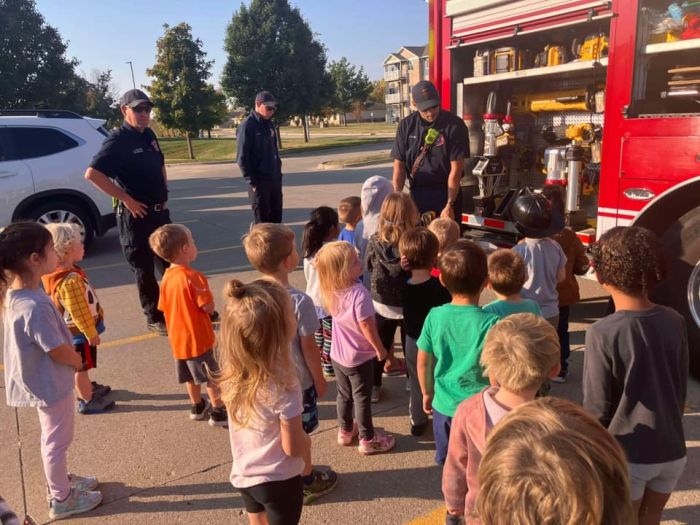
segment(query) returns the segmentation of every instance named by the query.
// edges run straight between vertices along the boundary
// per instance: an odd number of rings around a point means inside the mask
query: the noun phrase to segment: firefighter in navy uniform
[[[277,145],[277,139],[275,127],[271,120],[277,108],[277,100],[268,90],[256,94],[254,111],[242,122],[237,131],[237,164],[249,186],[249,195],[255,223],[267,222],[274,223],[282,223],[282,180],[281,161]]]
[[[120,109],[125,118],[122,126],[108,137],[86,171],[85,178],[105,193],[117,200],[117,219],[121,246],[126,259],[135,275],[140,301],[147,320],[148,329],[161,335],[167,335],[163,314],[158,310],[159,288],[155,273],[156,268],[162,275],[167,263],[151,252],[148,241],[149,236],[160,226],[171,222],[167,207],[168,191],[164,158],[155,134],[148,126],[153,105],[146,94],[136,88],[123,94],[120,100]]]
[[[420,81],[412,88],[411,95],[417,111],[402,120],[397,129],[396,138],[391,154],[393,160],[393,185],[395,191],[402,191],[407,180],[410,192],[421,214],[432,211],[438,216],[461,220],[461,205],[460,184],[465,158],[469,156],[468,131],[463,120],[449,112],[441,110],[439,93],[430,81]]]

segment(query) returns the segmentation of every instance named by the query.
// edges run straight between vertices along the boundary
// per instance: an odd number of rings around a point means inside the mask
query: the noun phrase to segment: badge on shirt
[[[443,146],[445,143],[445,139],[443,134],[440,134],[440,135],[436,140],[434,144],[434,146],[438,147],[439,146]]]
[[[133,154],[139,154],[144,152],[143,148],[137,148],[132,151]]]
[[[158,152],[160,151],[159,148],[157,140],[154,139],[151,143],[151,145],[154,150],[154,151]]]

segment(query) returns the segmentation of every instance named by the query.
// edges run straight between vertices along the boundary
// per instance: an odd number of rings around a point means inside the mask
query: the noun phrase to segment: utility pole
[[[130,67],[132,79],[133,88],[135,89],[136,88],[134,76],[133,67],[132,61],[126,61],[126,63],[130,65]]]

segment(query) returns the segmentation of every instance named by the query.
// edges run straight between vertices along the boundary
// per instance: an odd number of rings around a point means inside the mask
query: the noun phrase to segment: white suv
[[[84,234],[85,245],[89,245],[95,235],[101,236],[115,225],[115,217],[110,198],[84,179],[85,170],[108,134],[102,126],[105,121],[81,116],[68,111],[42,110],[0,110],[0,229],[15,220],[30,219],[46,224],[52,222],[71,222],[79,225]]]

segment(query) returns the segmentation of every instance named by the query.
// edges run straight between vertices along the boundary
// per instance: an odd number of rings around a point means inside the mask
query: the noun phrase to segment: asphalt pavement
[[[167,339],[147,332],[131,273],[121,254],[116,230],[102,238],[96,239],[83,264],[105,308],[107,328],[98,355],[98,368],[91,373],[92,380],[111,385],[118,406],[108,414],[76,417],[75,438],[68,457],[72,472],[99,476],[104,503],[92,512],[65,521],[77,524],[247,524],[241,499],[228,481],[232,461],[227,431],[189,420],[189,403],[185,390],[177,383]],[[404,377],[385,378],[383,399],[373,407],[375,425],[395,435],[398,443],[392,453],[369,457],[361,456],[354,447],[340,448],[336,442],[335,385],[320,402],[320,428],[312,436],[313,464],[332,467],[340,474],[337,490],[304,509],[302,524],[441,523],[440,470],[434,465],[432,436],[410,437]],[[243,252],[241,240],[251,221],[246,186],[235,164],[185,165],[169,167],[171,219],[189,226],[200,251],[194,266],[208,276],[218,304],[222,304],[221,291],[226,281],[234,277],[248,282],[256,277]],[[284,220],[297,234],[297,242],[311,209],[322,204],[335,207],[341,198],[359,194],[362,182],[371,175],[391,176],[390,164],[336,170],[316,170],[320,163],[387,149],[384,144],[289,157],[284,159]],[[40,523],[49,523],[39,449],[39,428],[35,409],[11,409],[0,402],[0,493],[18,513],[28,512]],[[690,386],[686,423],[689,460],[685,473],[664,515],[665,523],[700,523],[700,389],[695,381]],[[582,280],[583,301],[572,308],[572,359],[570,380],[564,385],[553,384],[552,394],[580,401],[581,393],[582,346],[585,328],[604,314],[607,297],[597,284]],[[292,284],[305,288],[303,273],[299,270],[292,275]]]

